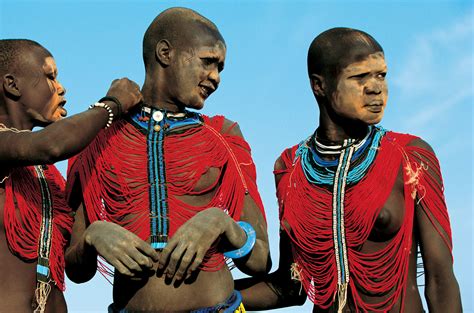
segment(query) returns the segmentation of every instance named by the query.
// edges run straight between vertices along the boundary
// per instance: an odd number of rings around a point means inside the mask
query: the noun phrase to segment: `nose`
[[[217,67],[210,71],[208,78],[214,85],[216,89],[220,83],[220,74]]]
[[[365,87],[365,92],[368,94],[380,94],[384,88],[383,89],[383,84],[385,84],[385,82],[377,80],[378,79],[370,79],[372,80],[368,81]]]
[[[65,95],[66,91],[66,90],[60,82],[57,82],[57,89],[58,95],[63,96]]]

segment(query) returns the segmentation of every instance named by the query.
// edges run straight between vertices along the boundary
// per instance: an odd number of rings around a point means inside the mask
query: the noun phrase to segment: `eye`
[[[358,75],[353,75],[348,78],[352,79],[356,79],[359,80],[364,78],[370,73],[366,72],[363,72],[365,73],[356,74]]]
[[[382,72],[377,74],[377,78],[382,80],[385,79],[385,78],[387,74],[386,72]]]
[[[209,66],[215,63],[216,61],[216,59],[214,58],[201,58],[202,61],[205,66]]]
[[[224,69],[224,63],[222,62],[218,64],[218,69],[219,73],[223,71]]]

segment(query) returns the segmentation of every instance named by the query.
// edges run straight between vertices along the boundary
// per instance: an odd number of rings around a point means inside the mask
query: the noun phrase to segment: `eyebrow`
[[[49,66],[44,68],[45,74],[49,75],[52,74],[56,77],[58,75],[58,71],[57,68],[52,69],[54,68],[51,66]]]
[[[202,51],[197,52],[197,55],[201,57],[211,57],[218,58],[222,56],[216,49],[205,49]]]
[[[347,72],[347,74],[352,75],[356,75],[354,76],[361,75],[367,73],[371,73],[372,71],[367,68],[354,68]],[[383,68],[375,70],[374,72],[383,72],[387,71],[388,66],[384,66]]]
[[[211,59],[220,60],[221,56],[217,55],[219,54],[209,53],[210,54],[206,53],[201,54],[203,55],[199,55],[200,58],[204,58]]]

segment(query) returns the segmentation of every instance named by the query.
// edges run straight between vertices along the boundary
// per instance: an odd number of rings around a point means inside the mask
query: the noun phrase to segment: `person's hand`
[[[178,281],[190,276],[192,272],[196,270],[202,262],[205,255],[211,246],[227,228],[229,223],[234,221],[228,215],[218,208],[211,208],[200,212],[181,226],[170,239],[166,246],[160,254],[158,268],[163,270],[168,278],[174,278]]]
[[[98,253],[118,271],[122,274],[132,277],[141,272],[152,269],[153,263],[157,261],[159,256],[155,250],[146,242],[140,239],[139,237],[118,225],[110,222],[96,221],[89,226],[86,231],[85,238],[86,244],[93,246]]]
[[[107,96],[114,97],[118,99],[122,105],[121,112],[117,112],[119,115],[127,113],[131,108],[140,103],[143,99],[139,86],[133,81],[126,78],[121,78],[113,81],[106,95]]]

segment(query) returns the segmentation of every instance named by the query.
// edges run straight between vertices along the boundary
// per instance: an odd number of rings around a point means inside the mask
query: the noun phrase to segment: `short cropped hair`
[[[352,63],[361,61],[371,54],[378,52],[384,52],[379,43],[370,35],[360,30],[349,28],[332,28],[318,35],[312,42],[308,51],[307,64],[309,76],[316,74],[326,76],[337,79],[342,70],[347,66]]]
[[[143,57],[146,68],[155,61],[155,50],[157,43],[161,40],[165,39],[175,46],[180,47],[184,47],[190,44],[191,38],[195,35],[196,27],[207,32],[211,32],[215,35],[219,36],[224,43],[224,41],[215,24],[192,9],[175,7],[166,10],[160,13],[152,22],[144,34],[143,43]]]
[[[0,42],[0,75],[2,76],[8,72],[17,71],[21,70],[22,57],[25,53],[25,52],[37,49],[44,51],[45,55],[51,56],[49,51],[35,41],[26,39],[2,39]]]

